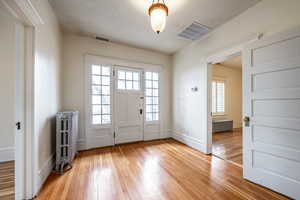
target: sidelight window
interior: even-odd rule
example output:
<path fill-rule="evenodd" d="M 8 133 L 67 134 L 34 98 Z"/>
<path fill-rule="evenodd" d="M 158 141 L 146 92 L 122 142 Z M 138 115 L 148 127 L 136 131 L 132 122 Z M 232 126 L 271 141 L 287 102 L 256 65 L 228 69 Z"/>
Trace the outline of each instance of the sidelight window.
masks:
<path fill-rule="evenodd" d="M 91 90 L 92 118 L 92 124 L 94 125 L 98 125 L 111 124 L 111 71 L 111 67 L 109 66 L 97 65 L 92 65 L 91 68 Z"/>
<path fill-rule="evenodd" d="M 145 90 L 146 110 L 146 121 L 158 121 L 159 119 L 159 112 L 160 114 L 159 105 L 159 73 L 155 72 L 145 72 Z"/>

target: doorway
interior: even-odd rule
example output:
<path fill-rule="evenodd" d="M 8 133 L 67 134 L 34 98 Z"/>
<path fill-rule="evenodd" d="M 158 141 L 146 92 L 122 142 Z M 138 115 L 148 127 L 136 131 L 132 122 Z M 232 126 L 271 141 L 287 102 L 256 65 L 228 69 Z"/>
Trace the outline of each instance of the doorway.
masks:
<path fill-rule="evenodd" d="M 211 75 L 211 99 L 212 121 L 212 154 L 220 158 L 233 163 L 242 167 L 243 161 L 243 148 L 242 114 L 242 58 L 240 54 L 228 57 L 226 59 L 211 65 L 212 72 Z"/>
<path fill-rule="evenodd" d="M 20 199 L 23 192 L 23 183 L 24 171 L 22 166 L 24 162 L 23 149 L 24 145 L 24 131 L 23 127 L 24 123 L 24 70 L 25 63 L 24 56 L 24 42 L 25 30 L 24 26 L 17 22 L 5 9 L 0 7 L 0 38 L 1 42 L 0 51 L 0 88 L 1 93 L 0 104 L 0 127 L 1 131 L 0 136 L 0 199 Z"/>
<path fill-rule="evenodd" d="M 160 121 L 161 117 L 160 100 L 160 74 L 161 66 L 134 62 L 113 58 L 91 55 L 87 55 L 86 58 L 86 111 L 86 144 L 85 149 L 95 148 L 105 146 L 111 146 L 117 144 L 133 142 L 147 140 L 160 139 L 161 135 L 161 126 Z"/>

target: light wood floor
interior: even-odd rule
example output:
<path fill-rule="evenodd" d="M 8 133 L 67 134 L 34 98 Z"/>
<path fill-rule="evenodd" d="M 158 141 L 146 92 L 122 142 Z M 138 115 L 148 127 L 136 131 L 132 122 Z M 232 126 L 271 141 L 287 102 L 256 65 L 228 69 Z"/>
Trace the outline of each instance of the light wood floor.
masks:
<path fill-rule="evenodd" d="M 242 129 L 234 129 L 233 131 L 217 133 L 213 133 L 213 137 L 212 135 L 213 141 L 212 150 L 213 154 L 221 158 L 235 163 L 242 166 Z"/>
<path fill-rule="evenodd" d="M 10 162 L 0 162 L 0 199 L 3 200 L 13 200 L 14 198 L 14 162 L 12 161 L 8 161 Z"/>
<path fill-rule="evenodd" d="M 165 200 L 216 200 L 220 199 L 229 200 L 247 199 L 252 200 L 256 199 L 263 200 L 287 199 L 287 198 L 269 190 L 242 179 L 242 168 L 213 156 L 203 154 L 191 148 L 172 139 L 134 143 L 102 148 L 81 152 L 75 160 L 74 167 L 63 175 L 59 175 L 52 173 L 47 180 L 37 199 L 62 200 L 66 199 L 73 200 Z"/>

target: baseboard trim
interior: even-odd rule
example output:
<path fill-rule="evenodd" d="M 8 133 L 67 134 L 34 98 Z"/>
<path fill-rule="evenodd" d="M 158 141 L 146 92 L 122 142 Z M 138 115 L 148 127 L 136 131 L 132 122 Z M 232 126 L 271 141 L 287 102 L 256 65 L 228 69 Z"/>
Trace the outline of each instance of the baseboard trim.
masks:
<path fill-rule="evenodd" d="M 85 150 L 86 150 L 86 141 L 83 139 L 79 139 L 77 142 L 77 147 L 78 151 Z"/>
<path fill-rule="evenodd" d="M 172 138 L 189 146 L 195 149 L 204 153 L 206 153 L 206 150 L 205 145 L 202 141 L 192 137 L 185 134 L 180 133 L 173 131 L 172 134 Z"/>
<path fill-rule="evenodd" d="M 0 162 L 3 162 L 10 161 L 14 160 L 15 154 L 14 156 L 14 151 L 15 151 L 14 147 L 6 147 L 4 148 L 0 148 Z"/>
<path fill-rule="evenodd" d="M 41 191 L 40 190 L 45 182 L 48 176 L 49 176 L 53 169 L 54 165 L 54 155 L 51 155 L 44 163 L 43 165 L 38 172 L 38 176 L 37 191 Z"/>
<path fill-rule="evenodd" d="M 172 136 L 172 130 L 170 129 L 168 129 L 164 131 L 163 132 L 160 136 L 160 140 L 161 139 L 171 138 Z"/>
<path fill-rule="evenodd" d="M 109 146 L 113 146 L 113 139 L 111 135 L 102 135 L 102 136 L 95 137 L 97 136 L 86 137 L 86 139 L 79 139 L 77 140 L 78 150 L 81 151 L 97 148 L 105 147 Z M 155 133 L 148 132 L 148 135 L 143 139 L 140 141 L 149 141 L 153 140 L 162 139 L 171 138 L 172 134 L 171 128 L 166 130 L 161 132 L 161 133 L 162 134 L 153 132 Z"/>

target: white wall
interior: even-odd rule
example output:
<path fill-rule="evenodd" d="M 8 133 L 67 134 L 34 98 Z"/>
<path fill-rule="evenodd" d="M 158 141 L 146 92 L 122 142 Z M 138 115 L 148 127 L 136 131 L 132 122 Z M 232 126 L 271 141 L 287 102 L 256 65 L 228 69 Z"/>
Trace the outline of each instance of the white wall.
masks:
<path fill-rule="evenodd" d="M 238 128 L 242 127 L 242 70 L 238 68 L 231 67 L 225 66 L 218 64 L 214 64 L 216 65 L 212 65 L 213 69 L 213 79 L 217 79 L 224 80 L 225 82 L 225 115 L 219 116 L 213 116 L 213 119 L 218 120 L 233 120 L 233 128 Z"/>
<path fill-rule="evenodd" d="M 208 56 L 217 52 L 252 39 L 258 33 L 272 34 L 276 32 L 287 30 L 300 25 L 300 0 L 294 0 L 284 1 L 280 0 L 264 0 L 215 30 L 207 37 L 192 43 L 175 54 L 173 60 L 173 136 L 207 153 L 206 144 L 207 140 L 206 136 L 207 130 L 207 75 L 206 77 L 207 70 L 205 62 Z M 199 86 L 199 92 L 191 92 L 190 87 Z"/>
<path fill-rule="evenodd" d="M 60 83 L 61 65 L 61 48 L 62 38 L 58 22 L 54 13 L 47 0 L 40 0 L 38 1 L 32 1 L 32 2 L 44 21 L 44 24 L 36 27 L 35 36 L 35 78 L 34 82 L 35 86 L 34 91 L 34 102 L 35 100 L 34 113 L 35 117 L 34 124 L 36 138 L 38 146 L 37 150 L 38 158 L 39 181 L 36 183 L 39 188 L 47 176 L 52 167 L 52 157 L 55 151 L 55 115 L 61 108 L 61 87 Z"/>
<path fill-rule="evenodd" d="M 89 54 L 110 57 L 143 63 L 163 65 L 162 72 L 163 82 L 161 86 L 162 87 L 163 101 L 161 105 L 163 109 L 162 124 L 163 133 L 165 137 L 169 136 L 169 130 L 171 126 L 171 108 L 170 101 L 171 83 L 170 79 L 171 71 L 171 57 L 163 54 L 119 44 L 103 42 L 91 38 L 65 34 L 63 38 L 63 109 L 79 110 L 79 140 L 84 147 L 85 139 L 85 74 L 84 55 Z"/>
<path fill-rule="evenodd" d="M 15 29 L 14 24 L 6 15 L 0 8 L 0 95 L 0 157 L 0 162 L 14 159 L 14 149 L 15 119 L 14 105 L 15 101 L 15 47 L 14 49 L 15 41 Z"/>

